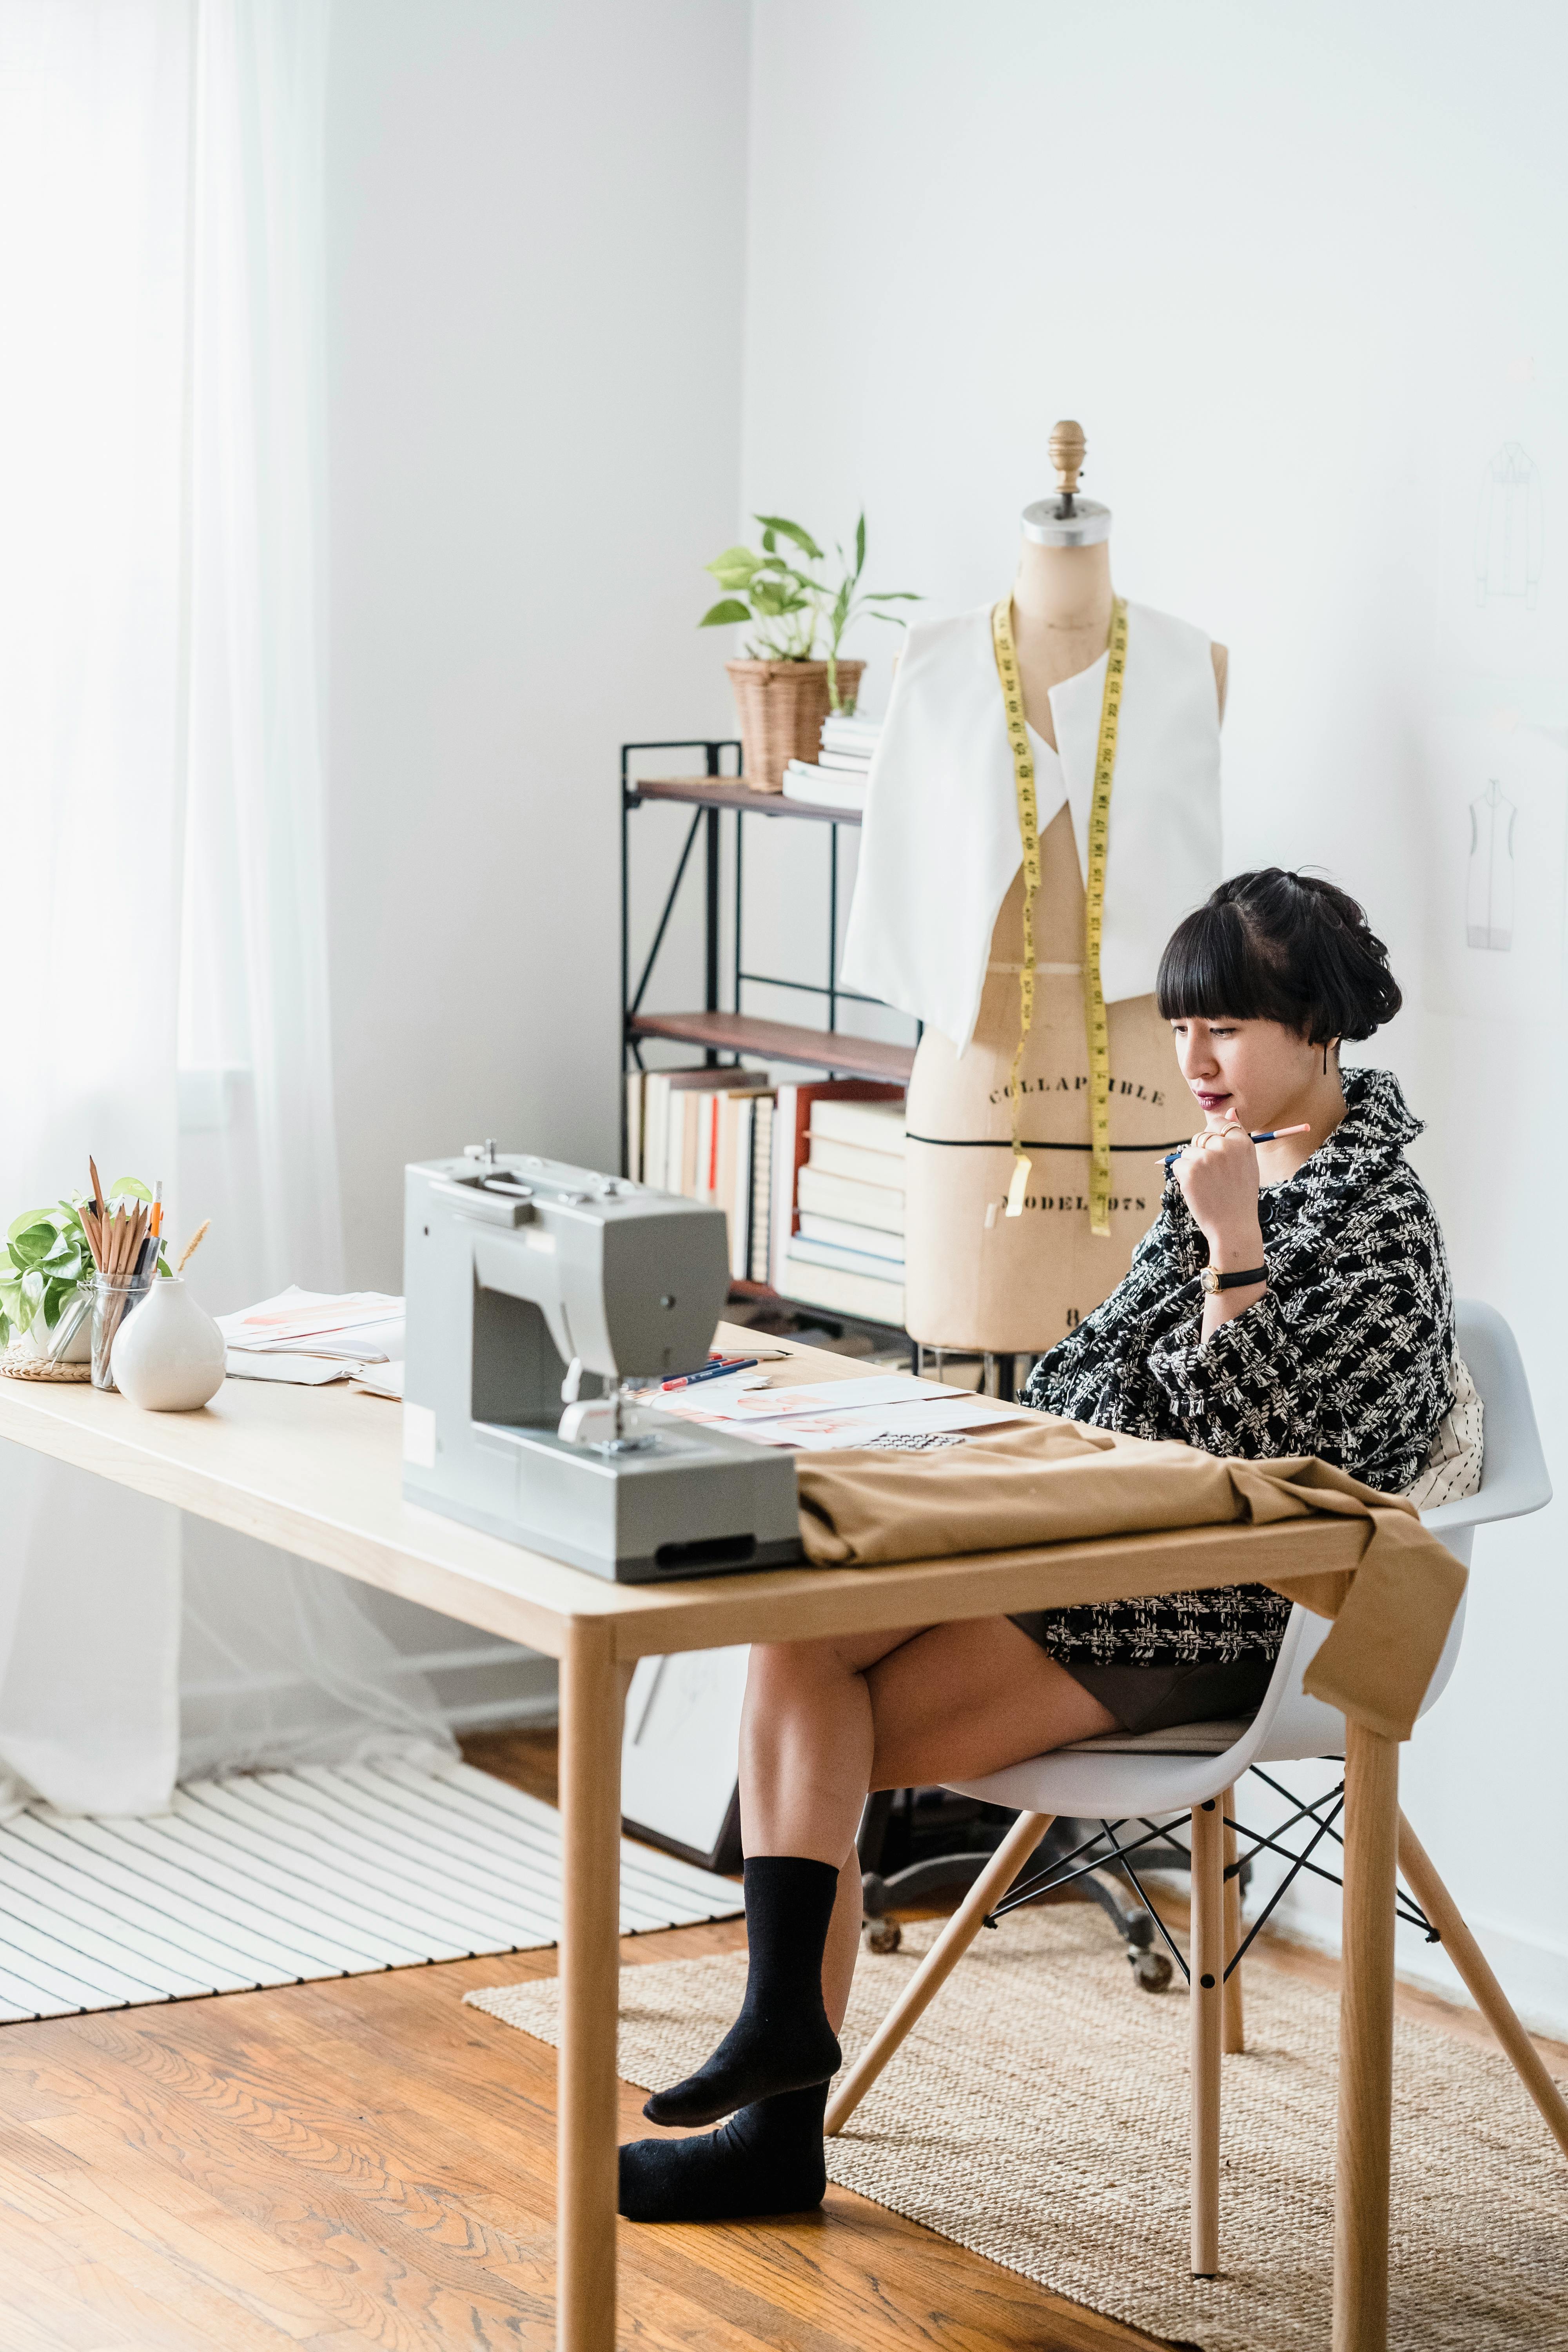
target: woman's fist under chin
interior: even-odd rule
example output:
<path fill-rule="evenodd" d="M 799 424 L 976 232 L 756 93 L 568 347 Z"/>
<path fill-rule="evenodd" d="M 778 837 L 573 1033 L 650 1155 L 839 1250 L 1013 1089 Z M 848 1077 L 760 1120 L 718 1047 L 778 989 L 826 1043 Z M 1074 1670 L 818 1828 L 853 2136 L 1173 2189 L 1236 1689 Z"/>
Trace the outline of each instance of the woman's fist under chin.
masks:
<path fill-rule="evenodd" d="M 1209 1242 L 1211 1259 L 1224 1269 L 1233 1246 L 1261 1243 L 1258 1213 L 1259 1176 L 1257 1149 L 1246 1129 L 1233 1123 L 1195 1135 L 1174 1163 L 1174 1174 L 1195 1222 Z"/>

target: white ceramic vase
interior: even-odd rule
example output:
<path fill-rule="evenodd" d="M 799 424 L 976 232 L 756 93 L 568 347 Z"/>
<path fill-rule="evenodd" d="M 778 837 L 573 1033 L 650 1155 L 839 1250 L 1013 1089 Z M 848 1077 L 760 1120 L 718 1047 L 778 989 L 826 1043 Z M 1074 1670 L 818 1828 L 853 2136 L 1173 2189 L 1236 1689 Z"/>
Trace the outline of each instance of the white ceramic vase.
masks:
<path fill-rule="evenodd" d="M 226 1342 L 216 1324 L 196 1303 L 182 1278 L 166 1277 L 154 1280 L 144 1300 L 129 1314 L 114 1337 L 110 1361 L 115 1384 L 132 1404 L 150 1411 L 189 1411 L 204 1406 L 216 1392 L 225 1379 Z"/>

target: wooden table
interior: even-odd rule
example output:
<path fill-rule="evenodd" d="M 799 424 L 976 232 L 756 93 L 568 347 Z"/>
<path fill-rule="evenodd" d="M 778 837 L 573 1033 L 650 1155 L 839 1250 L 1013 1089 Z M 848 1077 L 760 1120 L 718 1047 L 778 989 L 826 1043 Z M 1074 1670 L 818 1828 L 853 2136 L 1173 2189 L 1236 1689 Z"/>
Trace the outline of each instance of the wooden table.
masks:
<path fill-rule="evenodd" d="M 554 1656 L 560 1661 L 563 1843 L 562 2026 L 558 2090 L 557 2341 L 563 2352 L 614 2352 L 616 2335 L 616 2072 L 621 1724 L 626 1686 L 640 1656 L 767 1640 L 894 1629 L 1079 1601 L 1178 1591 L 1353 1566 L 1364 1538 L 1361 1523 L 1328 1517 L 1075 1542 L 1040 1549 L 853 1570 L 794 1569 L 646 1587 L 618 1586 L 404 1502 L 400 1488 L 400 1414 L 393 1403 L 349 1391 L 231 1380 L 202 1412 L 153 1415 L 89 1387 L 0 1380 L 0 1436 Z M 1352 1726 L 1346 1760 L 1344 1940 L 1333 2352 L 1383 2352 L 1385 2341 L 1398 1748 Z M 795 1349 L 784 1377 L 817 1380 L 854 1375 L 852 1361 Z M 721 1344 L 739 1349 L 748 1335 L 721 1328 Z"/>

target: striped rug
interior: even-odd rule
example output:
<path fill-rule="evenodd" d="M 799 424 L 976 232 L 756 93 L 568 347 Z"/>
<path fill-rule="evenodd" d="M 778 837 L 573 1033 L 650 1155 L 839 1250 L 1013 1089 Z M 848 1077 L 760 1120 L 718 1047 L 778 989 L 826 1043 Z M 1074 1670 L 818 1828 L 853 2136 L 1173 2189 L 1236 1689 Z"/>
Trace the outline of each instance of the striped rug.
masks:
<path fill-rule="evenodd" d="M 458 1760 L 432 1769 L 391 1762 L 236 1776 L 180 1786 L 167 1815 L 144 1818 L 69 1816 L 40 1803 L 0 1825 L 0 2024 L 551 1946 L 560 1935 L 560 1815 L 552 1808 Z M 735 1916 L 742 1906 L 735 1884 L 628 1841 L 621 1842 L 621 1932 L 631 1933 Z"/>

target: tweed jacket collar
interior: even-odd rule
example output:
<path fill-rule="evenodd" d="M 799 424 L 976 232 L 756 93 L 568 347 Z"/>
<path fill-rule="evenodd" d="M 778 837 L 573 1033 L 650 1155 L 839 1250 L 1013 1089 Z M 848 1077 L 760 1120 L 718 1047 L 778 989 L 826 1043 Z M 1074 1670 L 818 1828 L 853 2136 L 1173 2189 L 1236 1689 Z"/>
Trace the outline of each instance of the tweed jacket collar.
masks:
<path fill-rule="evenodd" d="M 1405 1146 L 1423 1131 L 1424 1124 L 1408 1109 L 1397 1077 L 1388 1070 L 1363 1067 L 1345 1070 L 1342 1084 L 1347 1113 L 1338 1127 L 1289 1179 L 1260 1188 L 1259 1207 L 1265 1243 L 1271 1249 L 1288 1248 L 1290 1256 L 1318 1255 L 1331 1234 L 1341 1234 L 1354 1208 L 1402 1160 Z M 1206 1247 L 1173 1172 L 1168 1179 L 1164 1205 L 1174 1252 L 1194 1278 L 1206 1262 Z"/>

